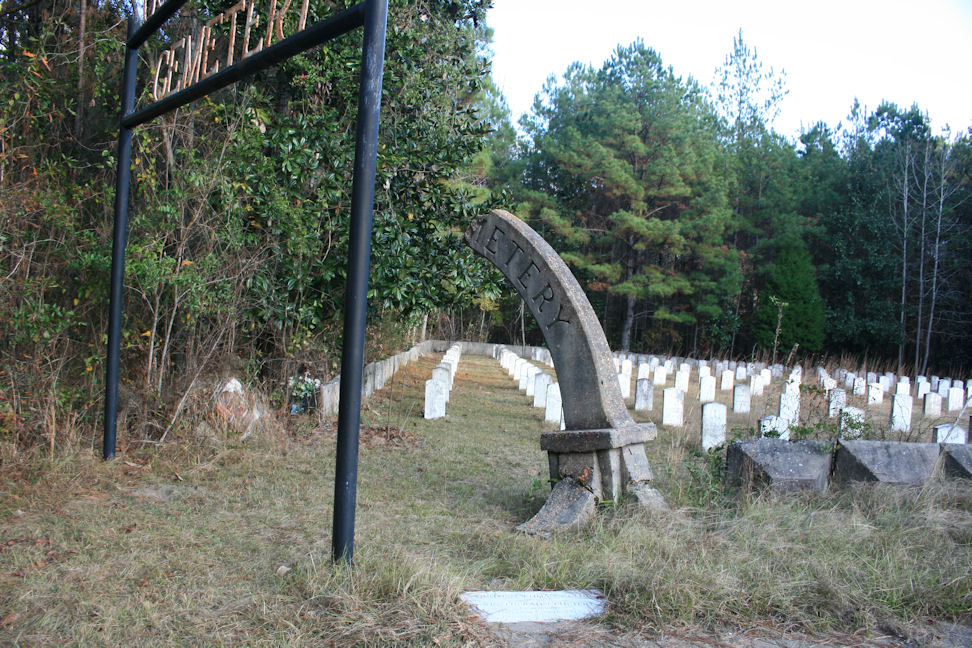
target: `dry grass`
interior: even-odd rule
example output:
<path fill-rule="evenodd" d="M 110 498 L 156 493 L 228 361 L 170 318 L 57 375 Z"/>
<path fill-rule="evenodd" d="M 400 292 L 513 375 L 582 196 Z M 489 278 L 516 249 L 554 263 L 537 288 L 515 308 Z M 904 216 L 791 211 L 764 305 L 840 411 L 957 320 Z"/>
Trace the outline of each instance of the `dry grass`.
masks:
<path fill-rule="evenodd" d="M 716 462 L 697 454 L 697 405 L 681 430 L 663 428 L 649 450 L 658 485 L 675 509 L 672 514 L 651 516 L 630 506 L 608 507 L 589 528 L 545 541 L 511 531 L 539 508 L 547 492 L 546 460 L 538 445 L 542 417 L 492 359 L 464 355 L 446 419 L 421 419 L 422 389 L 437 357 L 413 363 L 367 406 L 360 458 L 355 570 L 348 570 L 329 561 L 333 476 L 333 428 L 317 428 L 307 418 L 290 420 L 290 438 L 198 449 L 188 439 L 105 464 L 89 454 L 54 461 L 5 460 L 0 471 L 0 645 L 488 646 L 497 643 L 460 605 L 456 594 L 468 589 L 602 588 L 611 602 L 606 624 L 646 630 L 767 623 L 810 632 L 870 628 L 880 621 L 916 628 L 929 618 L 960 619 L 972 610 L 972 486 L 939 480 L 923 489 L 861 488 L 802 497 L 741 497 L 722 488 Z M 729 419 L 735 427 L 748 430 L 766 407 L 757 401 L 750 416 Z M 660 418 L 660 393 L 652 418 Z"/>

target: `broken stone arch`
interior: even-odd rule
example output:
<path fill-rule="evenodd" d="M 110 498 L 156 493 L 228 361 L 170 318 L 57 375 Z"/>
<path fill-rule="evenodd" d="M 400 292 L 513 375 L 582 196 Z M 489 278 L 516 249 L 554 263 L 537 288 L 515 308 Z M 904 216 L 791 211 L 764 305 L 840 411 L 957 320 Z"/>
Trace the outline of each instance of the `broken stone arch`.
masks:
<path fill-rule="evenodd" d="M 475 219 L 463 238 L 469 247 L 495 265 L 515 288 L 537 322 L 549 349 L 560 383 L 566 429 L 544 433 L 541 437 L 541 449 L 547 451 L 551 478 L 558 481 L 546 503 L 533 519 L 517 528 L 539 536 L 584 523 L 593 514 L 596 500 L 616 500 L 627 494 L 646 505 L 664 506 L 662 498 L 650 485 L 652 476 L 643 445 L 656 437 L 654 423 L 635 423 L 625 407 L 608 343 L 586 295 L 562 259 L 541 236 L 520 219 L 506 211 L 496 210 Z"/>

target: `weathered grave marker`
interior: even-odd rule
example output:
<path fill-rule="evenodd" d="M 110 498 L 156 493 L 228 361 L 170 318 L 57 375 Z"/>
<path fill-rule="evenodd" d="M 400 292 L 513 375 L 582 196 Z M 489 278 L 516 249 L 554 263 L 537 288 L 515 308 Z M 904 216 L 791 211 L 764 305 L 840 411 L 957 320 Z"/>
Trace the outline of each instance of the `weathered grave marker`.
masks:
<path fill-rule="evenodd" d="M 683 425 L 684 419 L 684 392 L 674 387 L 663 390 L 663 417 L 662 424 L 668 426 L 679 426 Z"/>
<path fill-rule="evenodd" d="M 701 376 L 700 383 L 700 390 L 699 399 L 701 403 L 705 403 L 715 401 L 716 387 L 716 380 L 714 376 L 709 375 Z"/>
<path fill-rule="evenodd" d="M 855 439 L 861 436 L 865 422 L 865 411 L 859 408 L 851 407 L 844 407 L 840 414 L 840 433 L 844 438 Z"/>
<path fill-rule="evenodd" d="M 924 405 L 923 412 L 925 417 L 936 417 L 941 415 L 942 409 L 942 397 L 936 392 L 932 391 L 927 393 L 924 398 Z"/>
<path fill-rule="evenodd" d="M 748 386 L 740 384 L 735 386 L 733 390 L 733 413 L 747 413 L 750 411 L 751 403 L 751 396 L 750 389 Z"/>
<path fill-rule="evenodd" d="M 726 442 L 726 433 L 727 407 L 723 403 L 711 402 L 702 406 L 701 437 L 701 445 L 704 452 L 720 446 Z"/>
<path fill-rule="evenodd" d="M 635 408 L 636 411 L 651 411 L 653 408 L 653 384 L 647 379 L 640 379 L 636 381 Z"/>
<path fill-rule="evenodd" d="M 828 391 L 828 418 L 836 418 L 840 416 L 840 413 L 846 405 L 846 390 L 835 388 Z"/>
<path fill-rule="evenodd" d="M 539 408 L 545 408 L 546 403 L 547 389 L 552 382 L 552 378 L 549 374 L 542 372 L 536 377 L 534 387 L 534 407 Z"/>
<path fill-rule="evenodd" d="M 786 421 L 788 425 L 794 426 L 799 424 L 800 406 L 800 399 L 799 394 L 794 394 L 789 392 L 785 392 L 780 396 L 779 417 Z"/>
<path fill-rule="evenodd" d="M 426 381 L 425 386 L 425 404 L 424 419 L 430 419 L 439 418 L 445 416 L 445 411 L 448 391 L 448 385 L 440 380 L 434 378 Z"/>
<path fill-rule="evenodd" d="M 720 385 L 720 390 L 724 391 L 728 391 L 732 389 L 734 384 L 734 373 L 730 370 L 727 369 L 722 372 L 721 376 Z"/>
<path fill-rule="evenodd" d="M 966 431 L 959 426 L 952 424 L 934 425 L 934 438 L 936 443 L 966 444 Z"/>
<path fill-rule="evenodd" d="M 910 395 L 898 393 L 893 396 L 890 417 L 890 426 L 892 431 L 909 432 L 911 427 L 911 418 L 912 414 L 913 400 Z"/>

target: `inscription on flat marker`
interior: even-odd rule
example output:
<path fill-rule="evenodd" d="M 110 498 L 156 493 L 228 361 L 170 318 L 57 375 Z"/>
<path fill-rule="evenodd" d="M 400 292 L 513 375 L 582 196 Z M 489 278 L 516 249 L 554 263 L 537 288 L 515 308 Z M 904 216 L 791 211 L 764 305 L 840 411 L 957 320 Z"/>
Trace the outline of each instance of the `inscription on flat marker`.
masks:
<path fill-rule="evenodd" d="M 603 614 L 606 603 L 603 593 L 597 590 L 568 590 L 562 591 L 507 592 L 501 591 L 474 591 L 461 594 L 460 598 L 479 616 L 488 622 L 497 623 L 540 622 L 551 622 L 563 620 L 575 620 L 594 617 Z"/>

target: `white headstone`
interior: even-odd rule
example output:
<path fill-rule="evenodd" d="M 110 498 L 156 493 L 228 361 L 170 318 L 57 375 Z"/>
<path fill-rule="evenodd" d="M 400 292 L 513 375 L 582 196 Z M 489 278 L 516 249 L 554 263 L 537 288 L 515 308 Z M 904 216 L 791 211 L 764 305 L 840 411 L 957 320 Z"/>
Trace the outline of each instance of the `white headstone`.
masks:
<path fill-rule="evenodd" d="M 938 388 L 938 392 L 945 400 L 948 396 L 948 392 L 951 386 L 951 380 L 948 378 L 942 378 L 939 382 Z"/>
<path fill-rule="evenodd" d="M 868 396 L 867 405 L 871 405 L 882 404 L 884 391 L 882 388 L 880 383 L 875 382 L 868 385 Z"/>
<path fill-rule="evenodd" d="M 687 370 L 679 370 L 675 376 L 675 387 L 683 392 L 683 393 L 688 391 L 690 372 Z"/>
<path fill-rule="evenodd" d="M 935 443 L 942 443 L 963 444 L 967 443 L 967 435 L 965 430 L 959 426 L 952 424 L 934 425 L 934 435 Z"/>
<path fill-rule="evenodd" d="M 701 438 L 701 443 L 703 451 L 707 451 L 725 444 L 726 440 L 726 432 L 727 408 L 725 404 L 713 402 L 702 405 Z"/>
<path fill-rule="evenodd" d="M 760 371 L 760 376 L 764 387 L 769 386 L 772 380 L 772 370 L 767 368 Z"/>
<path fill-rule="evenodd" d="M 757 373 L 750 376 L 750 389 L 751 397 L 762 396 L 763 394 L 763 388 L 764 386 L 760 374 Z"/>
<path fill-rule="evenodd" d="M 798 425 L 800 412 L 800 399 L 799 394 L 784 392 L 780 397 L 779 417 L 788 423 L 788 425 Z"/>
<path fill-rule="evenodd" d="M 918 399 L 923 399 L 926 394 L 930 393 L 930 384 L 926 381 L 919 381 L 917 384 L 917 393 L 916 395 Z"/>
<path fill-rule="evenodd" d="M 734 373 L 730 370 L 726 369 L 721 373 L 720 389 L 723 391 L 727 391 L 732 389 L 734 384 Z"/>
<path fill-rule="evenodd" d="M 653 408 L 653 384 L 647 379 L 640 379 L 636 381 L 635 400 L 635 411 L 651 411 Z"/>
<path fill-rule="evenodd" d="M 860 377 L 855 377 L 853 384 L 853 394 L 857 396 L 864 396 L 866 393 L 866 382 L 864 378 Z"/>
<path fill-rule="evenodd" d="M 684 393 L 676 388 L 672 387 L 664 390 L 663 395 L 663 417 L 662 424 L 669 426 L 682 426 L 684 421 L 683 414 Z"/>
<path fill-rule="evenodd" d="M 924 397 L 923 415 L 927 417 L 937 417 L 941 415 L 942 409 L 942 397 L 936 392 L 929 392 Z"/>
<path fill-rule="evenodd" d="M 711 370 L 709 366 L 705 365 L 704 366 L 700 366 L 699 370 L 699 374 L 700 378 L 706 376 L 711 376 Z"/>
<path fill-rule="evenodd" d="M 653 384 L 656 386 L 664 386 L 667 381 L 667 370 L 665 367 L 660 365 L 655 370 L 653 380 Z"/>
<path fill-rule="evenodd" d="M 552 377 L 548 374 L 544 372 L 540 372 L 536 377 L 534 381 L 534 399 L 533 406 L 537 408 L 545 408 L 547 392 L 549 386 L 552 382 Z"/>
<path fill-rule="evenodd" d="M 425 398 L 424 419 L 430 419 L 439 418 L 445 416 L 446 397 L 448 389 L 446 384 L 438 380 L 431 379 L 426 381 L 425 388 Z"/>
<path fill-rule="evenodd" d="M 840 412 L 846 405 L 846 390 L 835 388 L 828 391 L 828 418 L 836 418 L 840 416 Z"/>
<path fill-rule="evenodd" d="M 747 376 L 746 368 L 745 365 L 738 365 L 735 369 L 735 375 L 734 377 L 736 382 L 740 382 L 745 380 Z"/>
<path fill-rule="evenodd" d="M 630 379 L 633 371 L 633 363 L 630 358 L 626 358 L 621 361 L 621 365 L 620 372 L 627 375 Z"/>
<path fill-rule="evenodd" d="M 733 390 L 733 413 L 746 413 L 750 412 L 751 402 L 751 395 L 749 386 L 741 384 L 735 386 Z"/>
<path fill-rule="evenodd" d="M 965 389 L 961 386 L 952 386 L 948 392 L 948 400 L 947 411 L 956 411 L 960 410 L 964 407 L 965 395 Z"/>
<path fill-rule="evenodd" d="M 858 438 L 862 434 L 865 417 L 865 413 L 863 409 L 852 407 L 845 407 L 840 414 L 840 431 L 843 438 L 852 439 Z"/>
<path fill-rule="evenodd" d="M 801 383 L 800 379 L 791 375 L 787 380 L 784 387 L 784 393 L 799 396 Z"/>
<path fill-rule="evenodd" d="M 643 362 L 638 364 L 637 380 L 645 379 L 649 379 L 651 372 L 651 368 L 649 364 Z"/>
<path fill-rule="evenodd" d="M 538 376 L 544 372 L 533 364 L 528 371 L 526 389 L 526 396 L 535 396 L 535 383 Z"/>
<path fill-rule="evenodd" d="M 759 419 L 759 431 L 761 437 L 776 437 L 785 440 L 789 440 L 789 426 L 785 420 L 777 416 L 768 416 Z"/>
<path fill-rule="evenodd" d="M 445 387 L 445 401 L 448 402 L 450 395 L 451 380 L 448 367 L 444 366 L 440 364 L 440 365 L 434 368 L 432 372 L 432 379 L 441 382 Z"/>
<path fill-rule="evenodd" d="M 626 398 L 630 397 L 631 387 L 631 378 L 630 374 L 618 373 L 617 375 L 622 398 Z"/>
<path fill-rule="evenodd" d="M 700 391 L 699 400 L 703 403 L 711 402 L 715 400 L 716 384 L 715 376 L 707 375 L 700 378 Z"/>
<path fill-rule="evenodd" d="M 909 394 L 895 394 L 893 397 L 890 418 L 890 426 L 892 431 L 909 432 L 911 427 L 911 423 L 913 400 Z"/>
<path fill-rule="evenodd" d="M 562 591 L 473 591 L 460 594 L 460 598 L 484 621 L 494 623 L 541 623 L 565 620 L 574 620 L 600 616 L 604 611 L 607 600 L 603 593 L 597 590 L 566 590 Z"/>
<path fill-rule="evenodd" d="M 546 398 L 544 420 L 553 423 L 560 423 L 562 416 L 562 404 L 561 395 L 558 383 L 553 383 L 548 386 Z"/>

